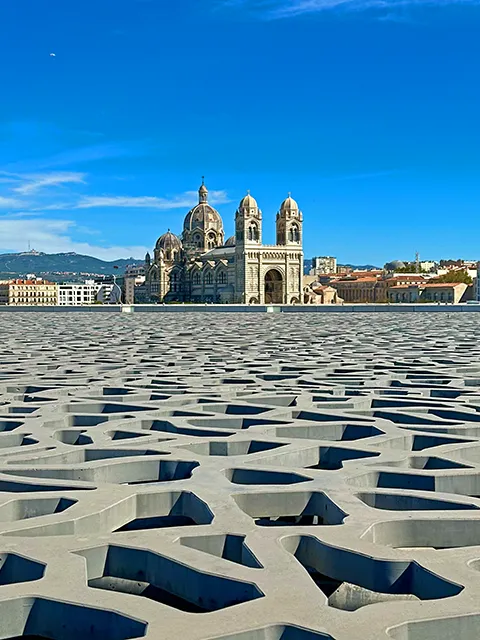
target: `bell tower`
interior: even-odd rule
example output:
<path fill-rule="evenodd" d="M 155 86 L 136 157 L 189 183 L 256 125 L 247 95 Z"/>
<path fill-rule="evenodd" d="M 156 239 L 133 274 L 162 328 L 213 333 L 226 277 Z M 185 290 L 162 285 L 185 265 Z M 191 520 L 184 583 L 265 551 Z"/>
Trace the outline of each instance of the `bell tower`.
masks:
<path fill-rule="evenodd" d="M 290 192 L 287 198 L 282 204 L 276 218 L 276 231 L 277 245 L 283 246 L 288 245 L 295 245 L 302 246 L 303 234 L 303 216 L 296 201 L 292 198 Z"/>
<path fill-rule="evenodd" d="M 262 244 L 262 213 L 258 206 L 257 201 L 248 193 L 241 201 L 237 210 L 235 219 L 236 233 L 236 246 L 244 245 L 245 246 L 257 246 Z"/>

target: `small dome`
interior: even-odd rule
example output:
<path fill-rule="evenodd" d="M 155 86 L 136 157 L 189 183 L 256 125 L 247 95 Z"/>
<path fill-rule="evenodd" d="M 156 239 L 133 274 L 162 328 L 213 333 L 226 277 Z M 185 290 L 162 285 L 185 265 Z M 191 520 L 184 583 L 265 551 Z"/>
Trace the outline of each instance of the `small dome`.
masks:
<path fill-rule="evenodd" d="M 247 193 L 247 194 L 241 201 L 239 205 L 239 209 L 245 208 L 247 209 L 254 208 L 258 208 L 258 205 L 256 200 L 249 194 L 251 193 Z"/>
<path fill-rule="evenodd" d="M 174 234 L 169 230 L 164 234 L 157 240 L 156 246 L 156 250 L 162 249 L 165 251 L 180 251 L 182 248 L 182 243 L 179 237 Z"/>
<path fill-rule="evenodd" d="M 232 247 L 236 246 L 236 240 L 235 236 L 230 236 L 225 243 L 225 246 Z"/>
<path fill-rule="evenodd" d="M 397 260 L 395 260 L 385 264 L 384 269 L 387 271 L 396 271 L 396 270 L 405 268 L 405 263 L 401 261 Z"/>
<path fill-rule="evenodd" d="M 298 210 L 299 208 L 298 203 L 289 195 L 283 202 L 281 205 L 280 209 L 281 211 L 290 210 Z"/>

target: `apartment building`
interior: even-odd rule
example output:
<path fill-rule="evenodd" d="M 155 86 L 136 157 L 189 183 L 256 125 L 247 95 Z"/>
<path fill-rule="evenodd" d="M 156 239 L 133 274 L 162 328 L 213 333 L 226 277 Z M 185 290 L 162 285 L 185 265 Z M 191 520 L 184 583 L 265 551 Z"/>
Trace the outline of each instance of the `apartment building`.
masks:
<path fill-rule="evenodd" d="M 63 306 L 74 306 L 89 305 L 97 303 L 107 304 L 119 301 L 111 295 L 115 286 L 113 281 L 109 282 L 102 280 L 87 280 L 83 283 L 66 283 L 58 285 L 58 305 Z"/>
<path fill-rule="evenodd" d="M 23 280 L 20 279 L 0 282 L 0 305 L 31 306 L 53 306 L 57 304 L 58 289 L 58 285 L 38 278 Z"/>
<path fill-rule="evenodd" d="M 389 288 L 388 293 L 389 302 L 394 303 L 405 303 L 428 302 L 457 304 L 472 299 L 472 287 L 462 283 L 437 283 L 428 282 L 421 284 L 406 284 L 394 286 Z"/>
<path fill-rule="evenodd" d="M 101 285 L 97 284 L 94 280 L 88 280 L 83 283 L 66 283 L 58 285 L 58 305 L 63 306 L 89 305 L 95 303 L 97 299 L 97 295 Z"/>
<path fill-rule="evenodd" d="M 326 274 L 336 274 L 337 270 L 337 258 L 330 256 L 321 256 L 312 258 L 312 266 L 309 272 L 309 275 Z"/>

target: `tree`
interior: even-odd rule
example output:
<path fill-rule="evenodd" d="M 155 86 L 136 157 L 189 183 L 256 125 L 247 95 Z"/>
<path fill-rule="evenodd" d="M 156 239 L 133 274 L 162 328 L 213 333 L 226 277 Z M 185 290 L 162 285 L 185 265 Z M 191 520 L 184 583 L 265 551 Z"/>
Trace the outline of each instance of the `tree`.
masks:
<path fill-rule="evenodd" d="M 448 283 L 463 283 L 469 285 L 474 284 L 472 279 L 466 270 L 462 269 L 460 270 L 451 270 L 439 277 L 432 280 L 431 282 Z"/>

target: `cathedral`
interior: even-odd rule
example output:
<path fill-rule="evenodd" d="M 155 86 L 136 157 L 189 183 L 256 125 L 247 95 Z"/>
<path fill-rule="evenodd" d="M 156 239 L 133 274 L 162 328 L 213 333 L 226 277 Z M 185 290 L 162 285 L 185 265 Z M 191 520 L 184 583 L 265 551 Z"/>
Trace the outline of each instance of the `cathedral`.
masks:
<path fill-rule="evenodd" d="M 164 303 L 180 302 L 193 303 L 298 304 L 302 298 L 303 261 L 302 238 L 303 216 L 296 201 L 290 195 L 282 204 L 276 218 L 276 245 L 262 245 L 262 213 L 256 201 L 249 193 L 241 200 L 235 215 L 235 235 L 225 241 L 222 217 L 208 202 L 208 190 L 203 182 L 199 190 L 199 203 L 186 215 L 181 236 L 177 236 L 169 230 L 158 239 L 154 250 L 153 259 L 148 253 L 145 260 L 146 286 L 147 297 L 153 302 Z"/>

